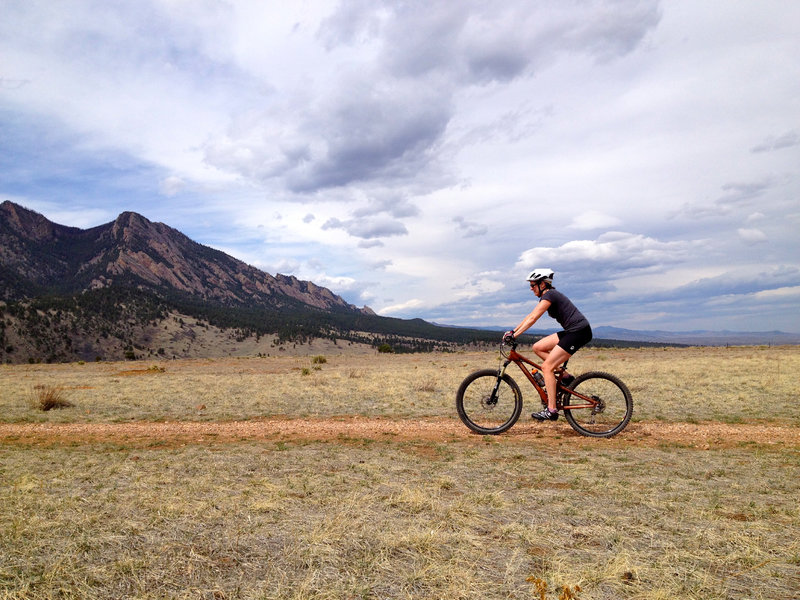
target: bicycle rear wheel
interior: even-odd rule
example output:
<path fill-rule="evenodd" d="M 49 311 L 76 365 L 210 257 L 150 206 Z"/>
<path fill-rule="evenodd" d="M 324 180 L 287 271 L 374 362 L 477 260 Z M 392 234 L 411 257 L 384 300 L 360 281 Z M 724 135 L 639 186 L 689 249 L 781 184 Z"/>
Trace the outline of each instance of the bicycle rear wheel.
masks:
<path fill-rule="evenodd" d="M 624 429 L 632 417 L 633 411 L 633 402 L 631 394 L 626 385 L 616 376 L 603 372 L 589 372 L 579 375 L 569 388 L 595 401 L 598 405 L 590 407 L 587 402 L 578 397 L 568 393 L 563 394 L 564 415 L 569 424 L 581 435 L 592 437 L 612 437 Z M 570 406 L 581 406 L 586 404 L 586 408 L 566 408 Z"/>
<path fill-rule="evenodd" d="M 498 434 L 508 430 L 518 419 L 522 410 L 522 394 L 516 382 L 506 374 L 498 381 L 498 371 L 491 369 L 485 369 L 473 373 L 466 378 L 459 387 L 456 398 L 456 407 L 460 418 L 465 425 L 474 432 L 482 434 Z"/>

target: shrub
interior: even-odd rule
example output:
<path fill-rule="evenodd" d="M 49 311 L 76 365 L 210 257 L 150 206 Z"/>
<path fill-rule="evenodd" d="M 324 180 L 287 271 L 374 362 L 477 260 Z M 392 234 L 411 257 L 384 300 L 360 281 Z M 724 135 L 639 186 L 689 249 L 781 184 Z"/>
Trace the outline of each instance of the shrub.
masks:
<path fill-rule="evenodd" d="M 395 351 L 394 350 L 390 344 L 386 343 L 382 343 L 378 348 L 378 352 L 381 353 L 392 353 Z"/>
<path fill-rule="evenodd" d="M 67 399 L 64 390 L 61 386 L 47 386 L 40 385 L 35 386 L 31 394 L 31 405 L 36 409 L 43 411 L 48 411 L 54 409 L 60 409 L 74 406 L 74 404 Z"/>
<path fill-rule="evenodd" d="M 312 362 L 314 364 L 323 364 L 327 363 L 327 360 L 325 356 L 321 355 L 318 355 L 313 357 Z"/>

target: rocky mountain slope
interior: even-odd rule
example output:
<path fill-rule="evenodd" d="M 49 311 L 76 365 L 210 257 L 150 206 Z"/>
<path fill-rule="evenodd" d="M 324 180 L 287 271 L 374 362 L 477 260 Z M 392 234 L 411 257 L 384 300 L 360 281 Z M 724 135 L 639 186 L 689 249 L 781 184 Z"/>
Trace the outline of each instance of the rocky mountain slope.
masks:
<path fill-rule="evenodd" d="M 71 294 L 115 286 L 124 286 L 229 306 L 266 307 L 275 309 L 302 306 L 328 311 L 339 311 L 373 314 L 369 308 L 359 309 L 327 289 L 291 276 L 268 274 L 222 252 L 196 243 L 180 232 L 162 223 L 155 223 L 136 213 L 124 211 L 115 221 L 86 230 L 55 224 L 39 214 L 8 201 L 0 203 L 0 299 L 15 300 L 47 294 Z"/>

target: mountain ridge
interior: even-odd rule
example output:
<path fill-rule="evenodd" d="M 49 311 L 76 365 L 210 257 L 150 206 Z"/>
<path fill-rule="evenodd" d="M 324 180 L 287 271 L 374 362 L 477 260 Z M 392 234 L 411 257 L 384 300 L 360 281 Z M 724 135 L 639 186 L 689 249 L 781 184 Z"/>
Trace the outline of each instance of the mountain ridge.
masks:
<path fill-rule="evenodd" d="M 358 308 L 326 288 L 286 275 L 271 275 L 222 252 L 195 242 L 177 230 L 162 223 L 152 222 L 136 212 L 126 211 L 110 222 L 87 230 L 55 224 L 37 213 L 6 200 L 0 206 L 0 274 L 4 275 L 0 289 L 0 299 L 15 300 L 50 293 L 71 294 L 118 285 L 127 285 L 154 291 L 170 290 L 203 300 L 234 306 L 261 306 L 279 308 L 297 303 L 318 309 L 374 314 L 368 307 Z"/>
<path fill-rule="evenodd" d="M 694 330 L 673 332 L 661 330 L 634 330 L 610 326 L 601 326 L 594 329 L 597 336 L 625 341 L 648 342 L 654 343 L 658 342 L 708 346 L 717 345 L 789 345 L 800 344 L 800 334 L 789 333 L 776 330 L 770 331 L 756 331 L 752 332 L 724 330 Z"/>

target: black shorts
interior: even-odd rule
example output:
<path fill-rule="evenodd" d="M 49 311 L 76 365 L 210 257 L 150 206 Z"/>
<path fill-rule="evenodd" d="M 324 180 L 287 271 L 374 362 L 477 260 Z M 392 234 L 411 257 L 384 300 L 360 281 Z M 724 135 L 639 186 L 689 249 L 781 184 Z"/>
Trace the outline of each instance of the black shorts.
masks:
<path fill-rule="evenodd" d="M 588 325 L 576 331 L 561 331 L 557 333 L 559 341 L 558 346 L 562 348 L 571 355 L 572 355 L 592 340 L 592 332 L 591 327 Z"/>

